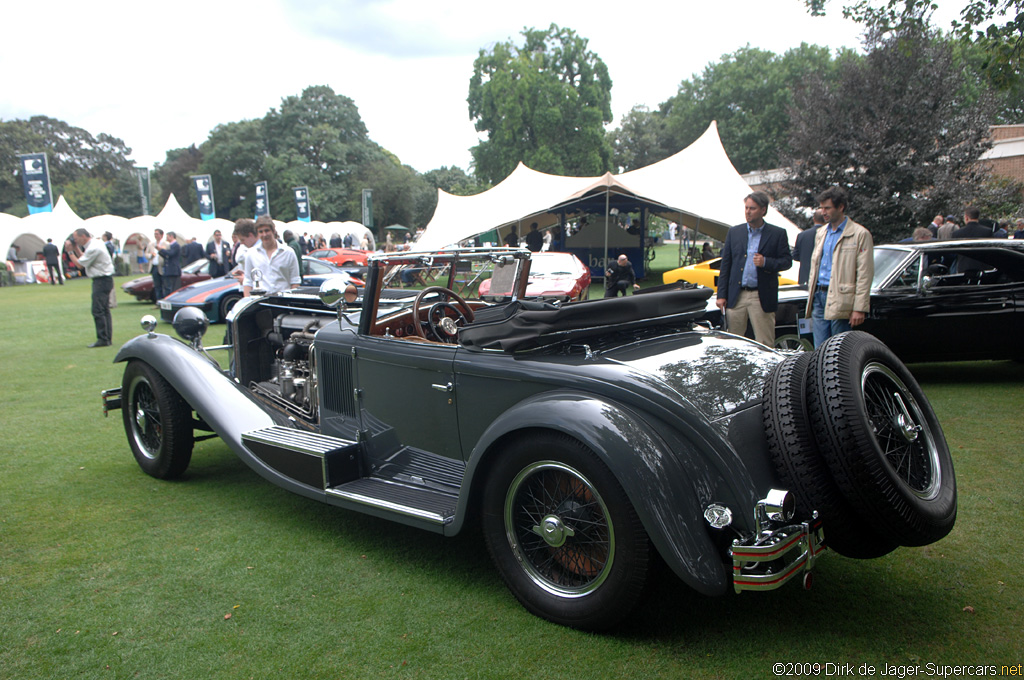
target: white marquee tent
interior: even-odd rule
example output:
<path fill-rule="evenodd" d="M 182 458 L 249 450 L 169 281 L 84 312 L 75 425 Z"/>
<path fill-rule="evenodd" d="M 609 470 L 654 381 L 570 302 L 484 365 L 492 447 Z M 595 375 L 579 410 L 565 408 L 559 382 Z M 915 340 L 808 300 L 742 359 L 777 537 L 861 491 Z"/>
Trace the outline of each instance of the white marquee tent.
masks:
<path fill-rule="evenodd" d="M 522 225 L 536 221 L 543 228 L 556 224 L 564 214 L 603 212 L 615 198 L 627 197 L 651 213 L 690 227 L 722 241 L 729 227 L 743 221 L 743 200 L 752 190 L 736 171 L 721 144 L 716 125 L 713 121 L 704 134 L 690 146 L 670 157 L 646 167 L 618 175 L 607 173 L 601 177 L 562 177 L 534 171 L 521 164 L 503 181 L 488 191 L 472 196 L 455 196 L 439 190 L 437 207 L 434 215 L 416 245 L 425 250 L 443 248 L 486 232 L 517 226 L 519 235 L 523 235 Z M 766 220 L 786 229 L 791 244 L 800 230 L 774 208 L 770 208 Z"/>

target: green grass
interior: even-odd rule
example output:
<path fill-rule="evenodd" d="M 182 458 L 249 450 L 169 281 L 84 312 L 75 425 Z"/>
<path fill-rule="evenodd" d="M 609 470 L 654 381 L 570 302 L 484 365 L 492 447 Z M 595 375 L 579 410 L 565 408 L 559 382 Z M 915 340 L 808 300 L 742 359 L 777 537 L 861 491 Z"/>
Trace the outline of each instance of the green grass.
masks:
<path fill-rule="evenodd" d="M 671 577 L 658 584 L 650 601 L 614 634 L 594 635 L 562 628 L 529 615 L 504 588 L 475 532 L 449 539 L 317 503 L 274 487 L 249 470 L 218 439 L 199 443 L 185 480 L 162 483 L 143 474 L 130 455 L 118 412 L 102 418 L 99 391 L 119 384 L 122 366 L 111 363 L 117 346 L 138 333 L 138 318 L 155 308 L 124 299 L 114 313 L 114 348 L 86 349 L 93 338 L 88 281 L 74 281 L 63 287 L 27 286 L 1 289 L 0 439 L 6 444 L 0 456 L 0 679 L 55 678 L 769 678 L 775 662 L 902 664 L 1016 664 L 1022 661 L 1024 563 L 1018 538 L 1024 531 L 1020 414 L 1024 412 L 1024 363 L 982 362 L 912 367 L 939 415 L 954 455 L 960 490 L 960 514 L 954 533 L 931 547 L 899 550 L 879 560 L 855 561 L 829 553 L 817 564 L 815 587 L 710 599 L 695 595 Z"/>

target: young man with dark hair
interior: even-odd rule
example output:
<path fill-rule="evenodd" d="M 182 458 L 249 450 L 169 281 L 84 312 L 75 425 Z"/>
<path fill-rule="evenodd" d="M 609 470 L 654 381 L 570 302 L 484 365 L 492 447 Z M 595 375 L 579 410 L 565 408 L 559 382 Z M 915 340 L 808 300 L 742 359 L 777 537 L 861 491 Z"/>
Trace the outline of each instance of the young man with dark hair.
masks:
<path fill-rule="evenodd" d="M 865 319 L 870 309 L 870 291 L 873 275 L 873 240 L 870 231 L 846 217 L 848 202 L 847 193 L 841 187 L 831 187 L 818 195 L 819 207 L 827 225 L 817 231 L 809 279 L 808 301 L 805 314 L 812 319 L 814 343 L 816 348 L 830 337 L 859 326 Z"/>

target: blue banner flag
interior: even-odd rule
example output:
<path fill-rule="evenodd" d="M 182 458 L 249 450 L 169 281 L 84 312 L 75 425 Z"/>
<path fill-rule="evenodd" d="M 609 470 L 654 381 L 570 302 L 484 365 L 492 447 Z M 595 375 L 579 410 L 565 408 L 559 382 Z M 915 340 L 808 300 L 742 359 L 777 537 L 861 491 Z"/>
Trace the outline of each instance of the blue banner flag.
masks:
<path fill-rule="evenodd" d="M 203 175 L 191 176 L 196 190 L 201 220 L 209 220 L 215 218 L 215 207 L 211 176 L 207 174 Z"/>
<path fill-rule="evenodd" d="M 19 155 L 24 191 L 28 207 L 29 215 L 41 212 L 51 212 L 53 204 L 46 157 L 45 153 Z"/>
<path fill-rule="evenodd" d="M 267 181 L 262 181 L 255 184 L 256 195 L 255 210 L 255 217 L 258 218 L 265 215 L 269 216 L 269 201 L 267 185 Z"/>
<path fill-rule="evenodd" d="M 309 199 L 308 196 L 308 187 L 297 187 L 293 189 L 295 198 L 297 217 L 297 221 L 310 222 L 311 220 Z"/>

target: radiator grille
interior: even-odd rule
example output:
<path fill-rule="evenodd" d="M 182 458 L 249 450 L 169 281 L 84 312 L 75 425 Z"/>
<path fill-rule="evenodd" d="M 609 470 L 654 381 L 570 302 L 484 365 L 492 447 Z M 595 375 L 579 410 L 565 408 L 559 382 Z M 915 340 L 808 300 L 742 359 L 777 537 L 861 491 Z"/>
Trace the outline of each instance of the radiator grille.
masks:
<path fill-rule="evenodd" d="M 343 415 L 355 417 L 356 413 L 354 392 L 353 361 L 352 356 L 333 352 L 323 352 L 318 356 L 320 401 L 322 408 Z"/>

